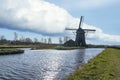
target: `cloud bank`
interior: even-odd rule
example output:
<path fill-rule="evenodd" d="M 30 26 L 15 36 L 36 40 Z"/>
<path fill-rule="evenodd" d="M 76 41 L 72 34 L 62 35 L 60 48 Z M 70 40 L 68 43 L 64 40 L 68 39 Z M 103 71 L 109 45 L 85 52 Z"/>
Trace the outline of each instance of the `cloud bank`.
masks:
<path fill-rule="evenodd" d="M 62 31 L 66 28 L 64 27 L 70 26 L 67 24 L 70 24 L 70 20 L 74 19 L 73 18 L 67 11 L 51 3 L 45 2 L 47 1 L 39 0 L 1 0 L 0 3 L 0 23 L 2 26 L 0 27 L 5 27 L 13 29 L 17 29 L 28 30 L 37 32 L 46 33 L 59 33 L 64 32 Z"/>
<path fill-rule="evenodd" d="M 25 30 L 29 31 L 38 32 L 42 34 L 52 34 L 63 33 L 66 27 L 74 28 L 78 28 L 79 23 L 79 19 L 72 16 L 64 9 L 58 6 L 53 4 L 53 3 L 46 2 L 45 0 L 0 0 L 0 26 L 1 28 L 5 28 L 21 30 Z M 89 28 L 96 29 L 96 32 L 93 34 L 89 34 L 88 37 L 92 38 L 96 38 L 105 41 L 116 42 L 120 42 L 120 36 L 118 35 L 111 35 L 103 33 L 103 31 L 99 28 L 89 25 L 88 25 L 84 23 L 83 28 Z"/>

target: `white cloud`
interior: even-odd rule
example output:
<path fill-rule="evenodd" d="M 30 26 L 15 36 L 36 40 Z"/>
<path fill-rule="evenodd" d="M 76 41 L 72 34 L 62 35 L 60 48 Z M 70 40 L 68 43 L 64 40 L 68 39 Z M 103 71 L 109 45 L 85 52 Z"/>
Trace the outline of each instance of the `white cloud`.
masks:
<path fill-rule="evenodd" d="M 63 33 L 65 28 L 68 27 L 74 28 L 72 27 L 78 28 L 79 19 L 77 18 L 72 17 L 66 10 L 55 5 L 51 3 L 47 2 L 43 0 L 0 0 L 0 27 L 3 28 L 5 27 L 11 29 L 15 28 L 16 29 L 21 30 L 26 30 L 30 31 L 39 32 L 42 34 L 47 33 L 45 34 L 50 34 Z M 85 24 L 84 23 L 83 28 L 87 28 L 96 29 L 96 32 L 93 34 L 89 34 L 88 37 L 92 38 L 96 38 L 105 41 L 116 42 L 120 42 L 120 36 L 118 35 L 111 35 L 103 33 L 103 31 L 99 28 Z"/>
<path fill-rule="evenodd" d="M 31 0 L 3 0 L 5 1 L 0 1 L 0 3 L 3 5 L 0 5 L 0 15 L 1 23 L 11 25 L 11 27 L 9 26 L 7 27 L 11 28 L 15 28 L 26 29 L 40 32 L 55 33 L 59 33 L 64 31 L 62 30 L 64 30 L 66 26 L 70 26 L 68 25 L 70 21 L 71 19 L 72 21 L 72 16 L 65 10 L 51 3 L 45 2 L 47 1 L 39 0 L 33 0 L 35 1 Z"/>
<path fill-rule="evenodd" d="M 102 29 L 89 25 L 85 24 L 83 24 L 83 28 L 87 28 L 94 29 L 97 31 L 94 33 L 88 34 L 89 39 L 90 38 L 94 38 L 98 39 L 102 41 L 111 42 L 118 42 L 119 44 L 120 40 L 120 35 L 113 35 L 104 33 Z"/>

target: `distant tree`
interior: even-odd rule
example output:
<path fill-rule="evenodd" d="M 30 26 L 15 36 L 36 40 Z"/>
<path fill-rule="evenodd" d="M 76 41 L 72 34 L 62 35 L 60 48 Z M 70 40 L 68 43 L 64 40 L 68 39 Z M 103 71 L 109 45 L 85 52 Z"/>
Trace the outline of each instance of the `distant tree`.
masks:
<path fill-rule="evenodd" d="M 41 43 L 45 42 L 44 41 L 43 37 L 42 39 L 41 37 Z"/>
<path fill-rule="evenodd" d="M 69 37 L 67 36 L 65 36 L 64 39 L 64 43 L 68 41 Z"/>
<path fill-rule="evenodd" d="M 0 40 L 5 40 L 5 36 L 3 34 L 1 37 L 0 35 Z"/>
<path fill-rule="evenodd" d="M 0 35 L 0 44 L 6 44 L 7 42 L 7 40 L 3 34 L 1 37 Z"/>
<path fill-rule="evenodd" d="M 48 44 L 51 44 L 52 42 L 51 38 L 49 36 L 48 40 Z"/>
<path fill-rule="evenodd" d="M 18 35 L 15 31 L 14 33 L 14 41 L 17 41 L 18 39 Z"/>
<path fill-rule="evenodd" d="M 59 39 L 59 44 L 62 44 L 63 42 L 61 36 Z"/>
<path fill-rule="evenodd" d="M 38 43 L 38 39 L 36 38 L 34 38 L 34 43 Z"/>
<path fill-rule="evenodd" d="M 28 38 L 26 38 L 25 41 L 25 43 L 32 43 L 32 39 Z"/>
<path fill-rule="evenodd" d="M 44 43 L 46 44 L 47 43 L 47 39 L 44 39 Z"/>
<path fill-rule="evenodd" d="M 19 39 L 20 42 L 25 42 L 25 39 L 22 35 Z"/>

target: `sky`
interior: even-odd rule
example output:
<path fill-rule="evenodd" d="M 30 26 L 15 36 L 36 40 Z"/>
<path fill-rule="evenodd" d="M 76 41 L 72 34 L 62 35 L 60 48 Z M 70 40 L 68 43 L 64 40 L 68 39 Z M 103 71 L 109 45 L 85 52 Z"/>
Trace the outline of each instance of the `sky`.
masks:
<path fill-rule="evenodd" d="M 97 44 L 120 45 L 120 31 L 119 33 L 120 27 L 120 11 L 119 9 L 120 5 L 120 1 L 118 0 L 0 0 L 0 36 L 3 35 L 8 39 L 12 40 L 14 37 L 13 33 L 16 32 L 18 33 L 19 37 L 23 37 L 22 36 L 26 37 L 35 38 L 35 37 L 41 40 L 41 38 L 46 38 L 51 37 L 54 43 L 59 42 L 58 38 L 61 37 L 68 36 L 73 39 L 75 38 L 75 37 L 72 32 L 73 31 L 65 31 L 65 28 L 78 28 L 80 15 L 81 16 L 84 16 L 84 21 L 82 27 L 82 28 L 86 29 L 94 29 L 97 31 L 93 33 L 88 33 L 86 37 L 86 40 L 88 44 Z"/>

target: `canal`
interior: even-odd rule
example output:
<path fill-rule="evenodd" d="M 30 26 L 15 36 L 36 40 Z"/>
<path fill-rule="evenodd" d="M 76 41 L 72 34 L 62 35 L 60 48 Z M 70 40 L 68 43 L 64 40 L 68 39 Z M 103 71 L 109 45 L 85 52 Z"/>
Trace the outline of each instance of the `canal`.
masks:
<path fill-rule="evenodd" d="M 85 49 L 67 50 L 35 50 L 25 49 L 25 50 L 24 54 L 6 55 L 0 56 L 0 80 L 62 80 L 67 76 L 74 71 L 74 69 L 80 66 L 81 64 L 86 63 L 92 58 L 94 57 L 102 51 L 105 49 L 97 48 L 87 48 L 89 49 Z"/>

